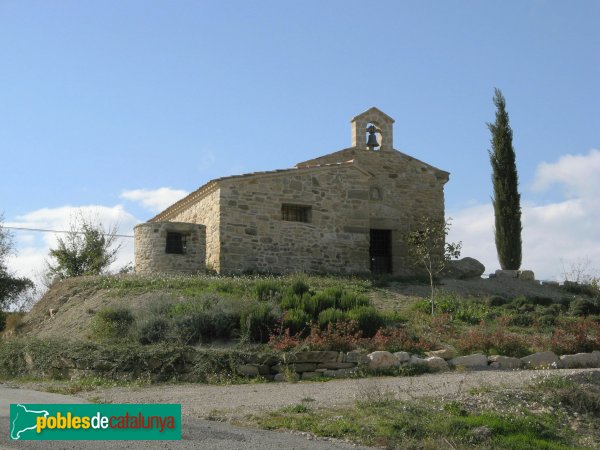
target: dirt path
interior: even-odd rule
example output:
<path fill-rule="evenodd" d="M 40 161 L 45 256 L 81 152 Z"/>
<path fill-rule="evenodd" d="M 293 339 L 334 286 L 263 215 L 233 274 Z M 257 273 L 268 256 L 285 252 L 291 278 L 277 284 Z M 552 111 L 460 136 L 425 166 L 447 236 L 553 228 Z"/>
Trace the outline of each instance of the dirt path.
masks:
<path fill-rule="evenodd" d="M 326 382 L 271 383 L 220 386 L 196 384 L 173 384 L 153 386 L 135 389 L 127 388 L 112 388 L 79 394 L 92 401 L 123 403 L 181 403 L 184 415 L 199 418 L 217 417 L 230 419 L 241 418 L 247 414 L 274 409 L 308 400 L 312 407 L 332 407 L 351 403 L 358 399 L 366 399 L 383 393 L 392 392 L 400 399 L 408 399 L 427 396 L 448 397 L 467 392 L 472 388 L 493 387 L 520 387 L 530 383 L 533 379 L 551 374 L 563 376 L 586 371 L 600 371 L 600 369 L 567 369 L 560 370 L 483 371 L 477 372 L 451 372 L 435 374 L 427 374 L 416 377 L 378 377 L 359 379 L 333 380 Z"/>

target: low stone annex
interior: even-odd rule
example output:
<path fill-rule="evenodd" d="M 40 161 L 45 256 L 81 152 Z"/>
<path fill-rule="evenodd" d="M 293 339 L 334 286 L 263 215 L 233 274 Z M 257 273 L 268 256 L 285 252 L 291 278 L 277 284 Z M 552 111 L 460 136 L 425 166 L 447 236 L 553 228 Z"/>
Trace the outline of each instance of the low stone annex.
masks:
<path fill-rule="evenodd" d="M 293 272 L 342 273 L 390 273 L 396 275 L 410 274 L 403 237 L 420 217 L 427 216 L 441 221 L 444 217 L 444 186 L 450 177 L 448 173 L 393 149 L 393 119 L 374 107 L 351 119 L 352 147 L 296 164 L 294 168 L 219 178 L 209 182 L 146 222 L 135 227 L 135 269 L 137 273 L 195 273 L 209 269 L 225 274 L 248 272 L 286 273 Z"/>

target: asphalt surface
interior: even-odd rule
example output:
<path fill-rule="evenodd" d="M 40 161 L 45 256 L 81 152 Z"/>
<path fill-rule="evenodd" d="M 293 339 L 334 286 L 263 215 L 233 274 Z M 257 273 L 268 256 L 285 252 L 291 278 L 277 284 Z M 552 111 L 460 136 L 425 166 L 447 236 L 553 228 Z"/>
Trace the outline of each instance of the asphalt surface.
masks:
<path fill-rule="evenodd" d="M 24 389 L 16 389 L 0 384 L 0 450 L 15 450 L 19 449 L 46 450 L 96 449 L 100 450 L 125 449 L 230 449 L 258 450 L 307 449 L 369 449 L 338 441 L 316 439 L 303 435 L 235 427 L 226 423 L 197 419 L 185 415 L 185 409 L 182 414 L 182 441 L 18 441 L 10 440 L 9 408 L 11 403 L 90 403 L 78 397 L 47 393 Z"/>

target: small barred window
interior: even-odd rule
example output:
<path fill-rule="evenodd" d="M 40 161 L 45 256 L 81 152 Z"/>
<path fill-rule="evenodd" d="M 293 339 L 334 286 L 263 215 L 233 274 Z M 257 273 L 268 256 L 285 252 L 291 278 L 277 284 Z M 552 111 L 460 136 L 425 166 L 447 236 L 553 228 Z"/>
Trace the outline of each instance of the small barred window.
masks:
<path fill-rule="evenodd" d="M 172 232 L 168 232 L 166 239 L 166 253 L 171 254 L 186 254 L 186 239 L 184 235 L 180 233 Z"/>
<path fill-rule="evenodd" d="M 312 207 L 310 206 L 283 204 L 282 207 L 282 220 L 289 221 L 302 222 L 309 223 L 311 218 L 311 213 Z"/>

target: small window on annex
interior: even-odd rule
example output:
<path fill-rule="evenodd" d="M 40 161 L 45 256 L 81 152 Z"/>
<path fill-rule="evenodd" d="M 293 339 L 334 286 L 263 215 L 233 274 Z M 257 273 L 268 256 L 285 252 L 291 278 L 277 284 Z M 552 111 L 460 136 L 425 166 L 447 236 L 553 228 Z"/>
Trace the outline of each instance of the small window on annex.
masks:
<path fill-rule="evenodd" d="M 303 222 L 307 223 L 311 221 L 311 217 L 312 207 L 310 206 L 295 205 L 287 204 L 282 204 L 282 220 L 288 221 Z"/>
<path fill-rule="evenodd" d="M 168 232 L 166 239 L 166 253 L 171 254 L 186 254 L 186 238 L 183 234 L 175 232 Z"/>

